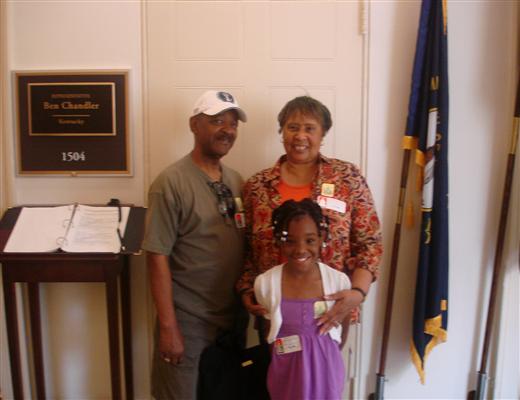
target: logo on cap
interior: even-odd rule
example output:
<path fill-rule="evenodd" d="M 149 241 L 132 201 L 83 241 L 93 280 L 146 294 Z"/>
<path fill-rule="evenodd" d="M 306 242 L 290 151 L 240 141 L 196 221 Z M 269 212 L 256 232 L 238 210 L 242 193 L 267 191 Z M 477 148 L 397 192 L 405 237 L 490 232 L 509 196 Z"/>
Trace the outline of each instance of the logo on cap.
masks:
<path fill-rule="evenodd" d="M 217 95 L 218 98 L 223 101 L 226 102 L 234 103 L 234 99 L 232 95 L 226 92 L 218 92 Z"/>

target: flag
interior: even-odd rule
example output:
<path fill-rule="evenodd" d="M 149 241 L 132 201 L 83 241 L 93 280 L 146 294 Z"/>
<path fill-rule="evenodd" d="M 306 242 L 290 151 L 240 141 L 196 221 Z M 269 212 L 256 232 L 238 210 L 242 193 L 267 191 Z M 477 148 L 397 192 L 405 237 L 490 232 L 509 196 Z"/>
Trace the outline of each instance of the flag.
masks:
<path fill-rule="evenodd" d="M 447 340 L 449 246 L 448 225 L 448 115 L 449 109 L 448 92 L 446 0 L 422 0 L 421 10 L 413 71 L 406 130 L 402 146 L 408 149 L 415 149 L 415 161 L 420 166 L 422 194 L 420 242 L 413 321 L 413 335 L 411 343 L 411 357 L 423 384 L 425 376 L 425 360 L 434 346 Z"/>

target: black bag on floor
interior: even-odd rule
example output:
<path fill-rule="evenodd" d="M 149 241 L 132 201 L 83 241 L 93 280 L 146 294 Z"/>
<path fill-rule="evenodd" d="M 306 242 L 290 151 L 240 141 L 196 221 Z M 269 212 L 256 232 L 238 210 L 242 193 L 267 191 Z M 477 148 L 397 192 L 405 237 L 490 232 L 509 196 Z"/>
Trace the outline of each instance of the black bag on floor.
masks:
<path fill-rule="evenodd" d="M 241 399 L 260 400 L 269 400 L 269 397 L 267 389 L 267 372 L 270 361 L 270 353 L 269 346 L 266 342 L 241 351 L 241 366 L 240 370 L 241 390 Z"/>
<path fill-rule="evenodd" d="M 270 355 L 268 343 L 263 343 L 247 349 L 242 348 L 240 339 L 235 333 L 229 332 L 220 336 L 215 343 L 204 350 L 201 356 L 199 366 L 199 377 L 197 391 L 197 400 L 269 400 L 266 384 Z"/>

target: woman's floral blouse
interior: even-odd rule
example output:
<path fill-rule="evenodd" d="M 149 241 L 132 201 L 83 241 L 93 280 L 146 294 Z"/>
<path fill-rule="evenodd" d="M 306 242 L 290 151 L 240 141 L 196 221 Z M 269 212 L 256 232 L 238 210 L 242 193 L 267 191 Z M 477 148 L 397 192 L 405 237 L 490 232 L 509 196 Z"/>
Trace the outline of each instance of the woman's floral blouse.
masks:
<path fill-rule="evenodd" d="M 345 212 L 336 211 L 321 207 L 329 219 L 329 238 L 320 259 L 328 265 L 351 276 L 355 268 L 363 268 L 371 272 L 375 280 L 379 273 L 378 267 L 382 253 L 382 242 L 380 226 L 370 191 L 364 178 L 356 166 L 348 162 L 320 156 L 318 173 L 312 189 L 313 198 L 316 202 L 324 190 L 329 197 L 345 202 Z M 246 234 L 247 244 L 246 259 L 243 273 L 237 284 L 237 291 L 242 292 L 252 287 L 256 276 L 282 262 L 279 249 L 274 240 L 271 219 L 272 211 L 281 204 L 281 198 L 277 188 L 281 179 L 281 165 L 285 159 L 283 155 L 273 168 L 264 170 L 251 177 L 244 186 L 243 196 L 246 221 Z"/>

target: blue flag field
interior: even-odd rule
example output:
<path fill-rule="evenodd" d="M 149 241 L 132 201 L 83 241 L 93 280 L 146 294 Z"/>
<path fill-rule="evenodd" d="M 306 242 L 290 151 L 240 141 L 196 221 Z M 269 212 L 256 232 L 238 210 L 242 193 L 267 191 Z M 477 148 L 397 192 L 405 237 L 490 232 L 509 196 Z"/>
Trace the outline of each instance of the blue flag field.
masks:
<path fill-rule="evenodd" d="M 413 321 L 413 335 L 411 343 L 411 356 L 423 384 L 425 379 L 425 361 L 431 350 L 438 344 L 447 341 L 448 294 L 449 250 L 448 211 L 448 117 L 449 113 L 446 0 L 423 0 L 422 3 L 414 64 L 406 130 L 403 144 L 405 148 L 416 150 L 416 162 L 422 170 L 422 194 L 420 244 Z"/>

